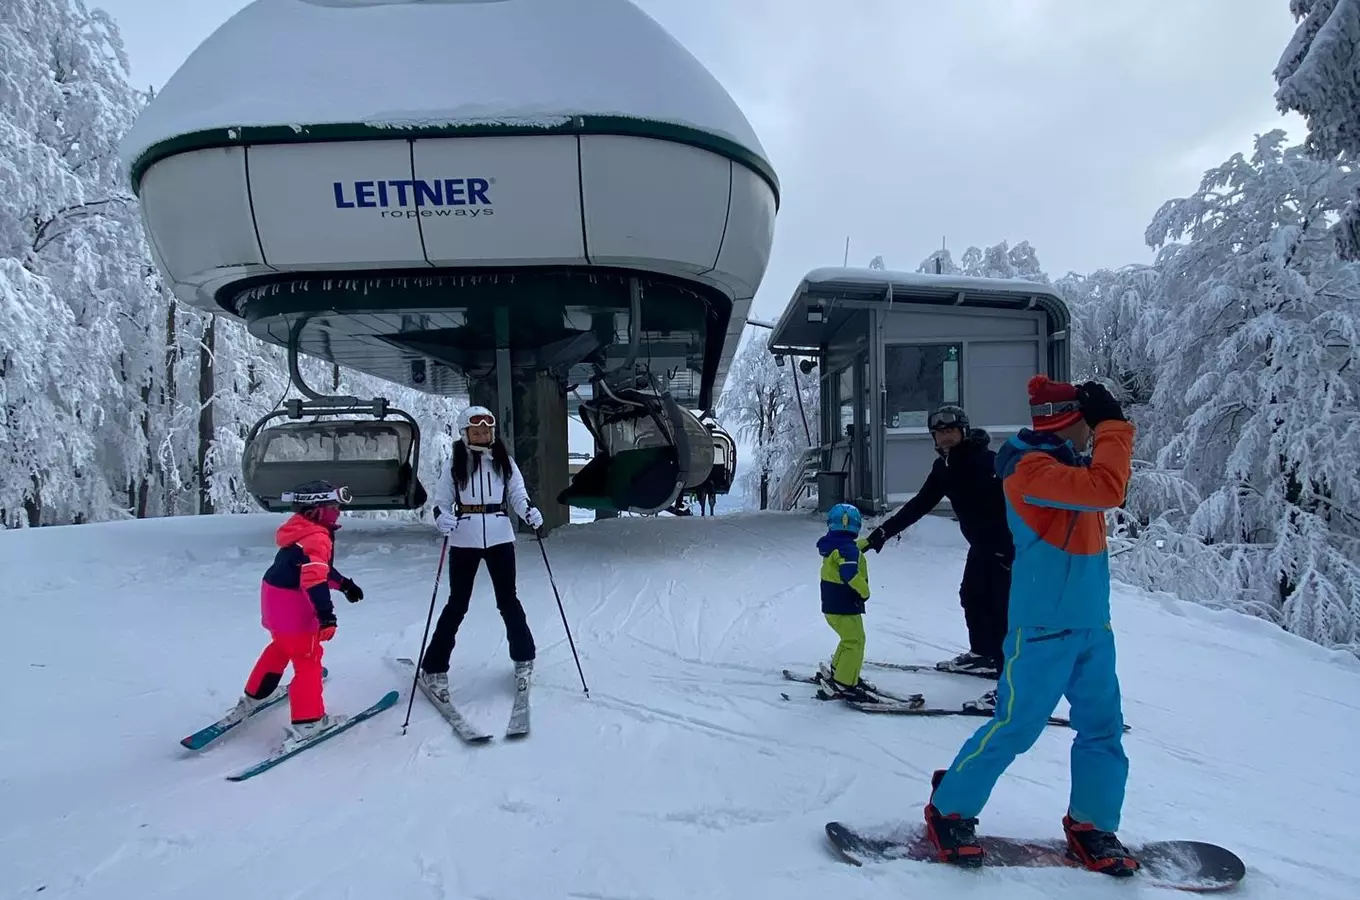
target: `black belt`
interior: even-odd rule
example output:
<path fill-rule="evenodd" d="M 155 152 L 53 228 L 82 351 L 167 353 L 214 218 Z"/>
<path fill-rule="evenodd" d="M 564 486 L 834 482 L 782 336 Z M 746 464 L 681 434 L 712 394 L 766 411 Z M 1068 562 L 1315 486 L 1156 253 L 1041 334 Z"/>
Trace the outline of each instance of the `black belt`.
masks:
<path fill-rule="evenodd" d="M 505 511 L 505 504 L 498 504 L 476 505 L 460 505 L 457 515 L 472 514 L 490 514 L 501 513 Z"/>

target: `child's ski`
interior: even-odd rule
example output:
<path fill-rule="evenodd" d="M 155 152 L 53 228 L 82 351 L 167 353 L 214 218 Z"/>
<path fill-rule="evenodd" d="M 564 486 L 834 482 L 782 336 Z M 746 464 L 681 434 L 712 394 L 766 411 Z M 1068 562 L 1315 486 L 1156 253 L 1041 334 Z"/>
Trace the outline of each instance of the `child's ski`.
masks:
<path fill-rule="evenodd" d="M 870 694 L 884 699 L 893 703 L 920 706 L 924 704 L 924 695 L 918 693 L 910 695 L 901 695 L 881 690 L 877 686 L 864 682 L 865 690 Z M 784 669 L 783 674 L 786 679 L 798 682 L 821 686 L 825 683 L 817 675 L 807 676 L 797 674 L 788 669 Z M 823 700 L 836 699 L 823 690 L 819 690 L 818 697 Z"/>
<path fill-rule="evenodd" d="M 530 721 L 529 691 L 532 669 L 530 665 L 516 665 L 516 691 L 510 716 L 505 734 L 505 738 L 523 738 L 529 734 Z"/>
<path fill-rule="evenodd" d="M 367 709 L 355 714 L 339 725 L 323 732 L 308 740 L 286 749 L 281 749 L 273 755 L 238 773 L 228 776 L 228 780 L 237 782 L 246 780 L 268 770 L 303 751 L 312 747 L 395 705 L 399 698 L 399 692 L 393 690 Z"/>
<path fill-rule="evenodd" d="M 415 679 L 421 692 L 451 726 L 459 738 L 468 744 L 480 744 L 490 741 L 493 736 L 489 733 L 483 732 L 469 722 L 451 702 L 444 702 L 429 693 L 422 681 Z M 414 677 L 415 673 L 415 661 L 403 657 L 393 660 L 400 670 Z"/>
<path fill-rule="evenodd" d="M 215 722 L 182 739 L 181 745 L 191 750 L 200 750 L 230 731 L 246 720 L 286 700 L 291 683 L 286 686 L 279 686 L 273 695 L 244 715 L 241 715 L 234 709 Z M 323 682 L 328 676 L 328 669 L 323 666 L 322 673 Z"/>

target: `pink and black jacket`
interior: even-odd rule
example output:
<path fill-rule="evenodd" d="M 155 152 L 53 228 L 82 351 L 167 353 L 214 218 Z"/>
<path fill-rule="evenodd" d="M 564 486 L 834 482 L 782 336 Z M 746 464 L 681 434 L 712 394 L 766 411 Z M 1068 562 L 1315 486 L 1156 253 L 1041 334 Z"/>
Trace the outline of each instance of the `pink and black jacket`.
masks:
<path fill-rule="evenodd" d="M 296 634 L 315 632 L 323 626 L 336 624 L 335 610 L 330 595 L 331 589 L 340 589 L 343 577 L 333 566 L 334 544 L 333 529 L 295 513 L 276 532 L 276 543 L 279 548 L 273 563 L 263 577 L 261 588 L 261 613 L 263 626 L 273 633 Z"/>

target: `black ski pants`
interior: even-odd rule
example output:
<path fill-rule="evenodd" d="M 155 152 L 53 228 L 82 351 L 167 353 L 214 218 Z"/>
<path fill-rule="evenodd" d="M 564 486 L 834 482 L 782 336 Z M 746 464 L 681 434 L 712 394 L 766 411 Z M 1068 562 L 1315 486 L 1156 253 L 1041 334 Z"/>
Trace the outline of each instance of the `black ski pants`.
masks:
<path fill-rule="evenodd" d="M 468 610 L 480 564 L 484 560 L 492 582 L 498 610 L 504 622 L 511 660 L 516 662 L 534 660 L 536 653 L 535 643 L 522 606 L 516 594 L 516 559 L 514 542 L 507 542 L 484 548 L 449 547 L 449 598 L 439 617 L 422 662 L 422 669 L 432 674 L 448 672 L 457 632 Z"/>
<path fill-rule="evenodd" d="M 978 546 L 969 548 L 959 592 L 968 631 L 971 652 L 997 661 L 999 666 L 1004 658 L 1002 645 L 1008 630 L 1008 610 L 1013 554 L 1009 551 Z"/>

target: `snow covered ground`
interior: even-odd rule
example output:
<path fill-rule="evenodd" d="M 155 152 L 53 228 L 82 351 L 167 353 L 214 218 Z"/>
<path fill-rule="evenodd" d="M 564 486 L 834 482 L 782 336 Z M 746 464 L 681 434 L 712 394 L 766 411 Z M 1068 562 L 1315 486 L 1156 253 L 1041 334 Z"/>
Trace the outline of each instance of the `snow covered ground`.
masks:
<path fill-rule="evenodd" d="M 347 519 L 336 561 L 368 594 L 358 606 L 337 600 L 341 628 L 327 650 L 331 708 L 354 711 L 399 686 L 400 706 L 254 780 L 234 785 L 222 777 L 272 750 L 288 714 L 278 707 L 196 756 L 177 741 L 231 706 L 262 643 L 256 592 L 278 516 L 184 518 L 0 533 L 0 675 L 6 707 L 0 749 L 0 898 L 163 898 L 449 898 L 637 900 L 740 898 L 955 898 L 1088 900 L 1163 892 L 1074 870 L 961 871 L 905 861 L 855 869 L 827 851 L 821 826 L 832 818 L 867 824 L 920 817 L 930 771 L 945 764 L 980 719 L 876 717 L 809 699 L 812 688 L 783 681 L 781 667 L 812 668 L 834 645 L 817 603 L 816 517 L 741 513 L 714 518 L 623 519 L 566 527 L 545 542 L 592 693 L 584 697 L 536 545 L 520 542 L 520 589 L 539 643 L 532 735 L 523 743 L 466 747 L 419 696 L 405 737 L 406 688 L 383 659 L 418 652 L 439 549 L 431 528 Z M 1115 606 L 1132 766 L 1123 834 L 1128 841 L 1191 836 L 1234 848 L 1250 865 L 1242 898 L 1355 898 L 1350 859 L 1358 838 L 1360 665 L 1248 618 L 1120 589 Z M 964 632 L 956 591 L 965 549 L 952 522 L 930 517 L 871 560 L 870 659 L 932 662 L 958 651 Z M 1066 798 L 1069 730 L 1051 727 L 1000 783 L 980 827 L 1017 836 L 1057 836 Z M 513 690 L 503 633 L 484 573 L 454 656 L 455 698 L 477 723 L 499 733 Z M 987 683 L 972 679 L 868 670 L 883 688 L 923 690 L 943 703 L 975 696 Z"/>

